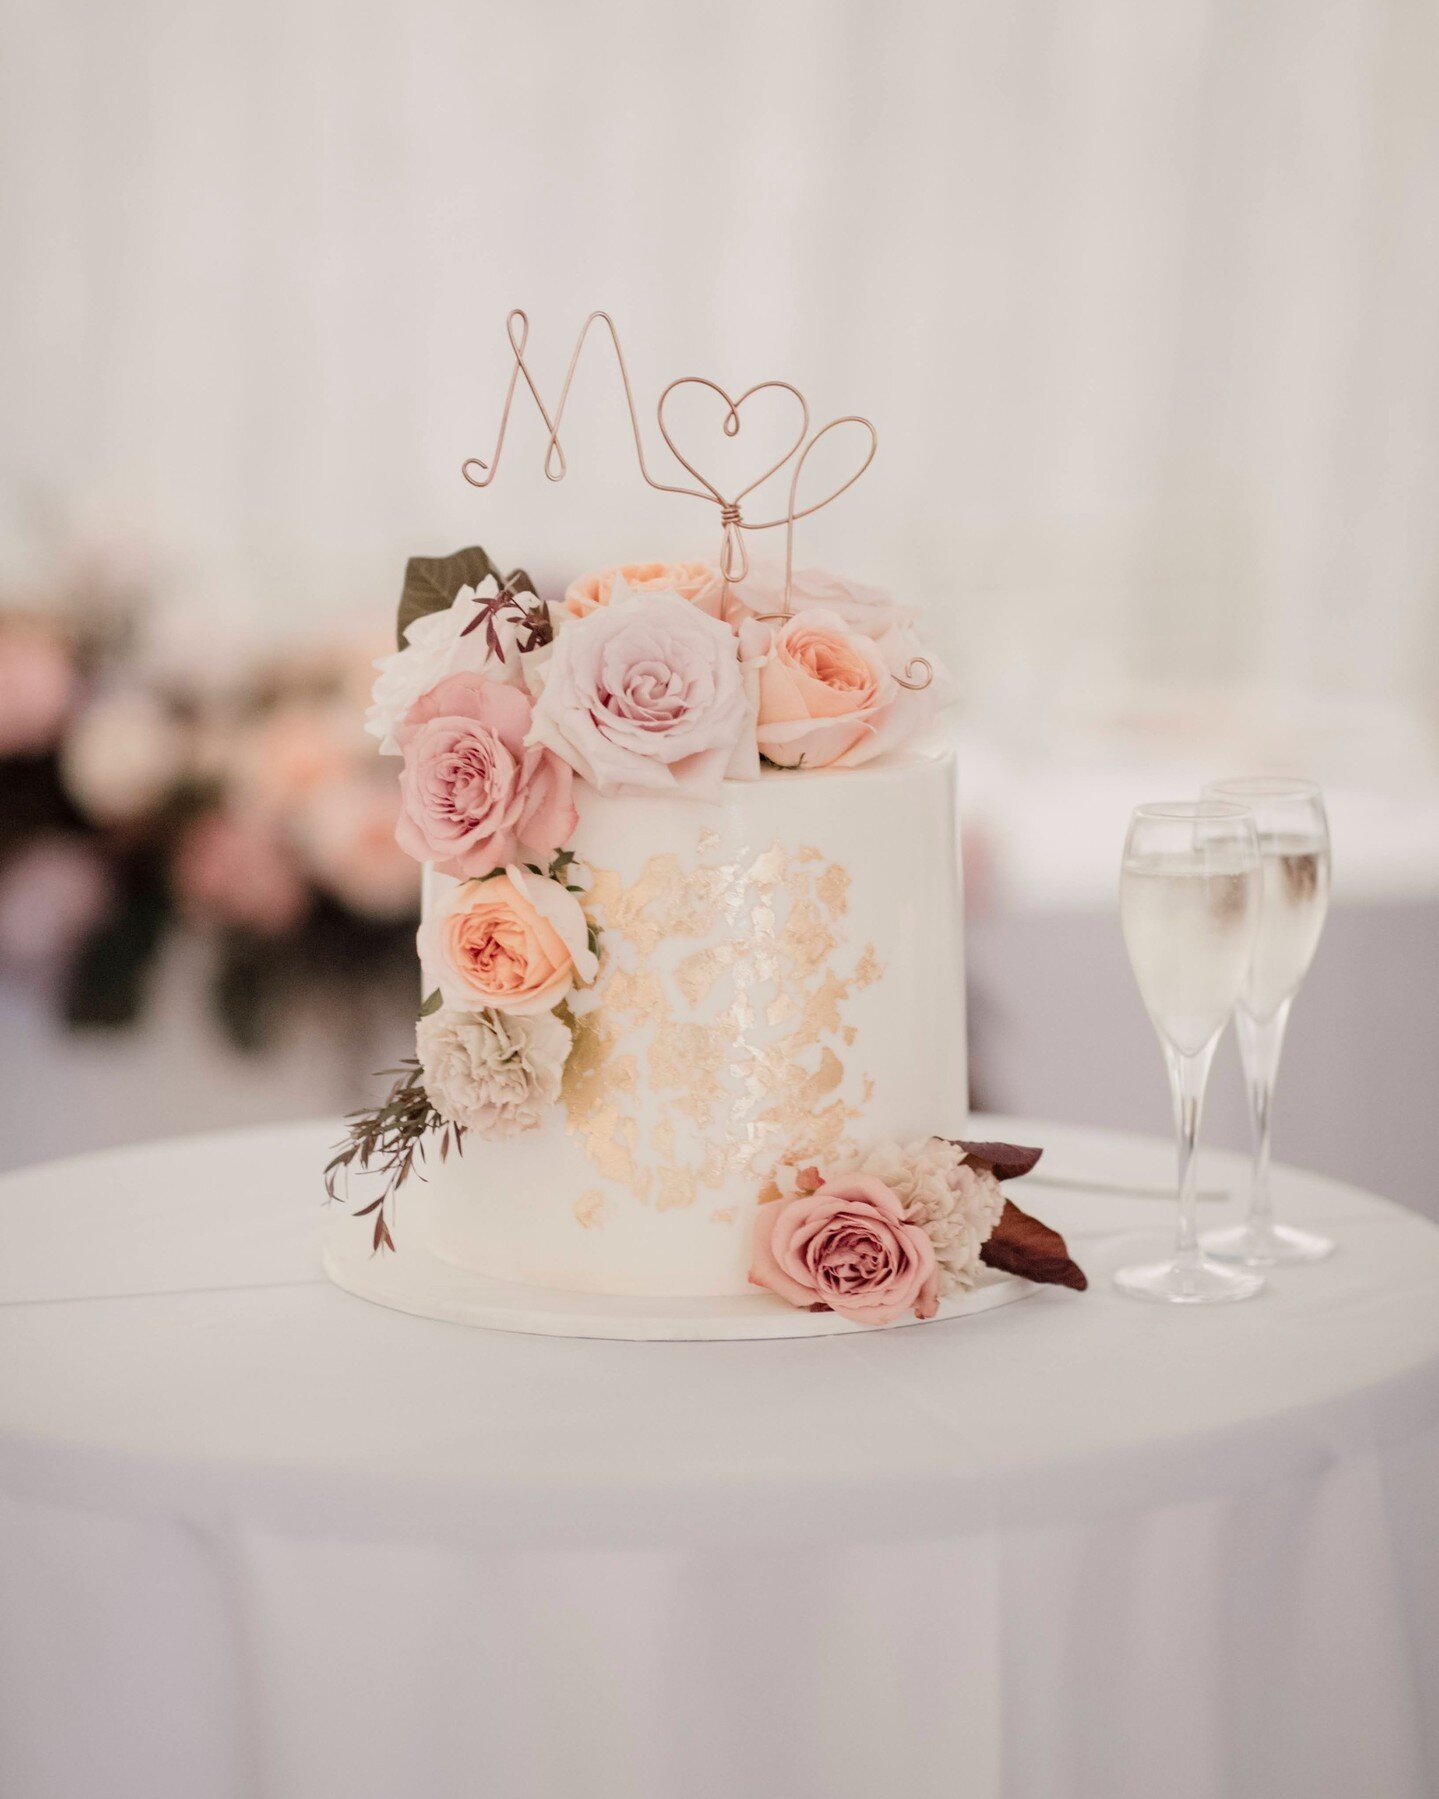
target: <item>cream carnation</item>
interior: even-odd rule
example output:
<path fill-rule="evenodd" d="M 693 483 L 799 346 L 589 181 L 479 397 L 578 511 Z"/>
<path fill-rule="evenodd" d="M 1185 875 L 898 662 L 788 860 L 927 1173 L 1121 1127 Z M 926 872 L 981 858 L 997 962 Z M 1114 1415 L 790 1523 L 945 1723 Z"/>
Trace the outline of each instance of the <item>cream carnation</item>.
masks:
<path fill-rule="evenodd" d="M 495 622 L 505 656 L 498 662 L 489 651 L 485 626 L 465 632 L 477 616 L 475 601 L 493 596 L 499 589 L 492 576 L 478 586 L 462 588 L 449 608 L 429 613 L 413 621 L 406 630 L 404 648 L 379 659 L 373 664 L 379 672 L 372 691 L 372 704 L 366 713 L 365 730 L 380 741 L 381 754 L 400 755 L 397 733 L 414 705 L 443 679 L 460 672 L 485 673 L 492 679 L 521 685 L 523 681 L 522 659 L 515 643 L 515 623 L 502 614 Z"/>
<path fill-rule="evenodd" d="M 567 1025 L 553 1012 L 518 1018 L 486 1010 L 472 1015 L 443 1008 L 417 1022 L 417 1050 L 429 1103 L 448 1121 L 489 1139 L 509 1138 L 539 1128 L 544 1110 L 558 1099 L 563 1071 L 573 1038 Z"/>
<path fill-rule="evenodd" d="M 945 1139 L 933 1137 L 902 1145 L 889 1141 L 875 1145 L 859 1163 L 859 1170 L 882 1181 L 899 1198 L 908 1219 L 922 1227 L 934 1245 L 942 1293 L 946 1295 L 971 1288 L 980 1266 L 980 1251 L 998 1223 L 1005 1202 L 998 1180 L 989 1168 L 969 1164 L 963 1150 Z"/>

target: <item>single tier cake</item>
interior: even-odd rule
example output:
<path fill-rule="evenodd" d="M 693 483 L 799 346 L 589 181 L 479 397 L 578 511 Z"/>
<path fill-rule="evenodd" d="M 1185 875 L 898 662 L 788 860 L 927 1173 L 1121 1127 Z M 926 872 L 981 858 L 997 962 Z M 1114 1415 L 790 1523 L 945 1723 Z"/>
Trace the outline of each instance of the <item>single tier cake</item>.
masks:
<path fill-rule="evenodd" d="M 499 1141 L 465 1140 L 464 1153 L 431 1168 L 406 1221 L 444 1258 L 489 1276 L 576 1291 L 637 1295 L 715 1295 L 747 1292 L 756 1206 L 775 1195 L 775 1169 L 851 1160 L 870 1138 L 960 1137 L 967 1117 L 961 921 L 952 752 L 933 748 L 851 770 L 769 771 L 752 782 L 726 782 L 717 803 L 581 793 L 572 847 L 587 887 L 582 904 L 599 931 L 600 967 L 593 983 L 570 999 L 574 1036 L 558 1100 L 534 1130 Z M 455 881 L 429 873 L 426 913 Z M 426 992 L 435 989 L 440 970 L 425 969 Z"/>

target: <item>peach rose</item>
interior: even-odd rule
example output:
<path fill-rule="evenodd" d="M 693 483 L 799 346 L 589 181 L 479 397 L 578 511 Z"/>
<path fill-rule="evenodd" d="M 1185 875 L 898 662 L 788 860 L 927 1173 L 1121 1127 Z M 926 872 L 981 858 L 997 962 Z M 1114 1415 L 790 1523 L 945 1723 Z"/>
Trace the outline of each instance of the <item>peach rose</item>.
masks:
<path fill-rule="evenodd" d="M 768 760 L 783 767 L 826 767 L 851 756 L 874 736 L 877 723 L 889 712 L 900 690 L 874 641 L 848 630 L 839 616 L 815 608 L 798 614 L 775 628 L 748 621 L 740 628 L 741 655 L 746 664 L 758 669 L 758 748 Z"/>
<path fill-rule="evenodd" d="M 588 925 L 577 900 L 560 883 L 512 865 L 504 871 L 456 886 L 424 919 L 418 933 L 419 955 L 428 980 L 436 982 L 445 1004 L 466 1013 L 485 1008 L 522 1016 L 551 1010 L 566 998 L 576 981 L 589 983 L 597 971 L 597 960 L 588 945 Z"/>
<path fill-rule="evenodd" d="M 674 593 L 712 616 L 720 616 L 723 584 L 719 572 L 702 560 L 680 563 L 655 562 L 619 565 L 585 575 L 571 583 L 565 594 L 564 609 L 574 617 L 583 617 L 609 604 L 617 579 L 634 592 L 664 591 Z"/>
<path fill-rule="evenodd" d="M 874 1175 L 850 1174 L 787 1201 L 762 1204 L 756 1215 L 750 1283 L 772 1291 L 796 1307 L 829 1309 L 855 1322 L 872 1325 L 890 1324 L 912 1308 L 917 1318 L 931 1318 L 937 1310 L 939 1287 L 935 1250 L 926 1230 L 911 1222 L 895 1193 Z"/>
<path fill-rule="evenodd" d="M 899 677 L 919 672 L 920 644 L 907 627 L 895 626 L 877 638 L 851 629 L 839 615 L 814 606 L 777 625 L 745 619 L 738 631 L 742 667 L 758 689 L 757 745 L 761 756 L 781 767 L 857 766 L 899 746 L 932 719 L 947 696 L 948 680 L 931 656 L 922 658 L 930 667 L 931 682 L 923 687 L 906 686 Z"/>

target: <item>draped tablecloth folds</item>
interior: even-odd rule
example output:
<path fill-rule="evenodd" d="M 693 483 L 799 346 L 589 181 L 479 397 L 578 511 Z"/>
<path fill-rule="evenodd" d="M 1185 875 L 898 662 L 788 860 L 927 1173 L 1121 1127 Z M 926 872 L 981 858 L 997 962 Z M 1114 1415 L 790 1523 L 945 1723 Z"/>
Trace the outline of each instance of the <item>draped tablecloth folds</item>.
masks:
<path fill-rule="evenodd" d="M 318 1269 L 319 1171 L 338 1128 L 326 1122 L 172 1141 L 20 1172 L 0 1182 L 0 1793 L 22 1799 L 253 1799 L 474 1799 L 847 1799 L 851 1795 L 1211 1799 L 1422 1799 L 1439 1778 L 1439 1228 L 1376 1198 L 1288 1169 L 1276 1181 L 1285 1214 L 1337 1236 L 1340 1252 L 1323 1266 L 1281 1271 L 1258 1302 L 1191 1313 L 1121 1300 L 1107 1275 L 1172 1222 L 1162 1201 L 1056 1187 L 1041 1202 L 1092 1278 L 1087 1295 L 1054 1290 L 973 1319 L 814 1341 L 643 1344 L 519 1337 L 415 1319 L 367 1305 L 326 1284 Z M 975 1134 L 1046 1144 L 1042 1175 L 1162 1186 L 1171 1152 L 1156 1142 L 991 1118 Z M 1211 1156 L 1203 1184 L 1243 1187 L 1239 1162 Z"/>

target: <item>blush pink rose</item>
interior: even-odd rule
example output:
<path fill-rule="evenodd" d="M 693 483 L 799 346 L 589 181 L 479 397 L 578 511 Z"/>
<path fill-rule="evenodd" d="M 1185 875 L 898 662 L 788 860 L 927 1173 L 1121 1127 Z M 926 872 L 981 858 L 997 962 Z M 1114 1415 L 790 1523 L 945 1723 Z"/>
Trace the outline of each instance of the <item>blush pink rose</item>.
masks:
<path fill-rule="evenodd" d="M 542 744 L 525 745 L 534 710 L 529 696 L 519 688 L 467 671 L 442 680 L 415 703 L 394 735 L 404 760 L 400 781 L 402 808 L 395 839 L 410 855 L 454 876 L 482 877 L 522 856 L 545 862 L 568 841 L 579 821 L 572 797 L 573 772 L 568 763 Z"/>
<path fill-rule="evenodd" d="M 170 873 L 183 911 L 195 922 L 228 924 L 248 929 L 264 936 L 282 936 L 299 924 L 309 906 L 308 889 L 286 852 L 260 820 L 241 814 L 221 811 L 205 815 L 190 828 L 180 844 Z"/>
<path fill-rule="evenodd" d="M 515 865 L 484 879 L 461 883 L 427 913 L 418 932 L 418 949 L 427 980 L 434 980 L 446 1005 L 465 1013 L 487 1008 L 523 1016 L 551 1010 L 567 997 L 576 981 L 589 983 L 597 971 L 597 959 L 588 947 L 588 924 L 578 903 L 562 884 Z"/>
<path fill-rule="evenodd" d="M 15 619 L 0 626 L 0 757 L 37 755 L 53 746 L 75 693 L 77 679 L 74 665 L 63 639 L 37 622 Z"/>
<path fill-rule="evenodd" d="M 619 565 L 582 576 L 570 584 L 565 594 L 564 609 L 574 617 L 584 617 L 610 603 L 617 581 L 633 592 L 663 591 L 673 593 L 712 616 L 720 616 L 723 584 L 719 571 L 702 560 L 678 563 L 651 562 Z"/>
<path fill-rule="evenodd" d="M 548 746 L 602 793 L 638 795 L 656 793 L 718 802 L 724 778 L 757 778 L 752 705 L 738 660 L 733 632 L 672 592 L 616 593 L 611 604 L 566 624 L 558 633 L 535 708 L 530 741 Z"/>
<path fill-rule="evenodd" d="M 789 1200 L 761 1205 L 756 1216 L 750 1283 L 772 1291 L 796 1307 L 825 1307 L 859 1324 L 890 1324 L 910 1310 L 920 1319 L 932 1318 L 938 1307 L 939 1284 L 935 1252 L 927 1232 L 909 1220 L 895 1193 L 877 1177 L 853 1173 Z"/>

